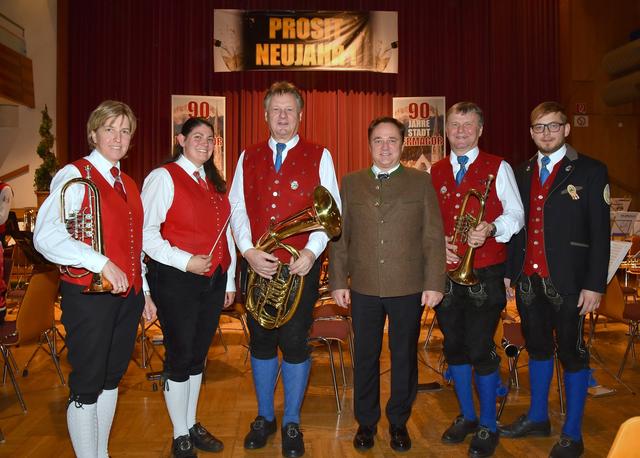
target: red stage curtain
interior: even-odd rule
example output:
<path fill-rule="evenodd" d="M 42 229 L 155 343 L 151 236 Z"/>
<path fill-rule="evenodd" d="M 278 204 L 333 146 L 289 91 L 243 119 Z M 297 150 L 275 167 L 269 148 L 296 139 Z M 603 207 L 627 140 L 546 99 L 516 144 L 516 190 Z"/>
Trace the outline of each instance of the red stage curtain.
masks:
<path fill-rule="evenodd" d="M 68 109 L 68 119 L 58 119 L 69 146 L 68 159 L 73 160 L 87 153 L 85 125 L 89 112 L 104 99 L 122 100 L 130 104 L 139 119 L 138 130 L 123 168 L 141 184 L 145 175 L 169 156 L 171 141 L 170 94 L 224 95 L 227 101 L 226 134 L 227 177 L 232 177 L 241 148 L 268 137 L 262 106 L 263 91 L 275 80 L 291 80 L 303 89 L 306 105 L 300 132 L 303 136 L 327 146 L 333 155 L 338 176 L 369 165 L 366 132 L 369 121 L 377 116 L 391 114 L 392 96 L 447 96 L 447 106 L 461 100 L 473 100 L 485 110 L 485 125 L 481 146 L 504 157 L 513 164 L 521 162 L 535 151 L 527 130 L 529 111 L 540 101 L 559 98 L 558 51 L 558 0 L 506 0 L 306 1 L 303 8 L 325 10 L 398 10 L 400 64 L 398 75 L 352 72 L 252 72 L 215 74 L 212 66 L 213 8 L 272 9 L 301 9 L 298 1 L 146 0 L 69 0 L 61 10 L 60 31 L 68 41 L 68 49 L 60 50 L 68 65 L 67 77 L 58 81 Z"/>

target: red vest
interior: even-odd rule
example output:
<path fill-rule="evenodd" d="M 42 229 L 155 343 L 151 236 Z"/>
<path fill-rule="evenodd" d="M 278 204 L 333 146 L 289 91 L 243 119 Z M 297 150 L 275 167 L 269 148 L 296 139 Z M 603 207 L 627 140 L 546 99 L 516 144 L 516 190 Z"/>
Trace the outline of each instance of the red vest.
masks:
<path fill-rule="evenodd" d="M 451 164 L 448 158 L 439 161 L 431 167 L 432 182 L 438 197 L 445 235 L 452 236 L 455 230 L 454 223 L 458 216 L 465 196 L 470 189 L 474 189 L 483 194 L 486 187 L 486 181 L 490 173 L 496 177 L 503 158 L 480 151 L 478 157 L 469 167 L 459 187 L 455 181 Z M 474 263 L 474 268 L 481 268 L 505 262 L 506 258 L 506 249 L 505 244 L 497 243 L 493 237 L 488 237 L 483 246 L 475 250 Z M 494 179 L 486 202 L 483 221 L 492 222 L 503 213 L 503 207 L 497 195 Z M 474 196 L 468 199 L 465 212 L 477 216 L 479 212 L 479 202 Z M 456 244 L 458 248 L 457 253 L 462 256 L 469 247 L 466 243 L 462 243 L 459 236 Z"/>
<path fill-rule="evenodd" d="M 217 239 L 216 247 L 212 255 L 212 267 L 207 276 L 212 275 L 219 264 L 223 272 L 227 271 L 231 261 L 227 243 L 226 226 L 230 212 L 230 206 L 226 196 L 215 191 L 215 187 L 211 181 L 206 179 L 209 190 L 206 191 L 176 163 L 170 163 L 163 166 L 170 173 L 174 186 L 174 196 L 172 205 L 166 214 L 166 218 L 160 230 L 163 239 L 167 240 L 170 244 L 190 253 L 208 255 Z"/>
<path fill-rule="evenodd" d="M 245 203 L 254 244 L 269 228 L 272 223 L 279 222 L 293 214 L 311 205 L 313 201 L 313 191 L 320 183 L 319 170 L 320 162 L 324 148 L 300 139 L 294 148 L 288 151 L 287 156 L 279 172 L 274 172 L 273 153 L 267 141 L 250 147 L 245 150 L 243 162 L 243 179 Z M 299 250 L 304 249 L 309 237 L 309 232 L 287 238 L 285 243 Z M 291 255 L 282 248 L 271 252 L 283 262 L 289 263 Z"/>
<path fill-rule="evenodd" d="M 126 202 L 93 166 L 87 159 L 81 159 L 72 163 L 81 173 L 85 178 L 85 166 L 92 167 L 91 180 L 98 190 L 100 197 L 101 223 L 104 254 L 108 258 L 126 274 L 129 284 L 129 289 L 121 295 L 126 296 L 132 288 L 138 293 L 142 289 L 141 264 L 143 216 L 143 209 L 138 188 L 133 180 L 127 175 L 121 172 L 120 176 L 123 182 L 127 197 Z M 62 274 L 62 280 L 72 283 L 87 286 L 91 282 L 92 274 L 79 278 L 75 278 Z M 89 205 L 87 189 L 85 186 L 85 196 L 82 204 L 81 211 L 87 211 Z M 73 273 L 87 272 L 85 269 L 72 269 Z M 82 240 L 87 244 L 87 240 Z"/>
<path fill-rule="evenodd" d="M 546 180 L 544 186 L 540 186 L 539 173 L 539 167 L 536 167 L 536 171 L 531 176 L 531 183 L 529 209 L 529 216 L 527 226 L 527 242 L 523 272 L 525 275 L 530 276 L 536 273 L 543 278 L 549 277 L 548 267 L 544 250 L 544 204 L 559 168 L 559 164 L 556 165 Z"/>
<path fill-rule="evenodd" d="M 0 191 L 1 193 L 3 189 L 10 186 L 6 183 L 2 182 L 0 184 Z M 0 225 L 0 234 L 3 234 L 5 231 L 6 223 L 4 223 Z"/>

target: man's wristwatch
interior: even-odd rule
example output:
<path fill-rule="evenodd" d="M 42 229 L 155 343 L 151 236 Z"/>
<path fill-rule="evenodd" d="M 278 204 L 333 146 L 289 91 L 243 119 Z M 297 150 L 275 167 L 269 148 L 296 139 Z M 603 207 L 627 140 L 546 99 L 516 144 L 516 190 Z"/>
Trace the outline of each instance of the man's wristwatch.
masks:
<path fill-rule="evenodd" d="M 497 229 L 495 224 L 493 223 L 491 223 L 491 227 L 492 227 L 488 235 L 488 237 L 495 237 Z"/>

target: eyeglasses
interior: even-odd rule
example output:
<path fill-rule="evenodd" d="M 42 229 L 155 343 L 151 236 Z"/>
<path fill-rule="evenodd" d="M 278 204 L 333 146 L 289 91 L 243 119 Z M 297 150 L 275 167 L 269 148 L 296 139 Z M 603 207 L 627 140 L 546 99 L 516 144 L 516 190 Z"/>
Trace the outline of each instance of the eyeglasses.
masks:
<path fill-rule="evenodd" d="M 537 134 L 541 134 L 547 129 L 552 133 L 558 132 L 566 123 L 551 122 L 546 124 L 534 124 L 530 126 L 533 132 Z"/>

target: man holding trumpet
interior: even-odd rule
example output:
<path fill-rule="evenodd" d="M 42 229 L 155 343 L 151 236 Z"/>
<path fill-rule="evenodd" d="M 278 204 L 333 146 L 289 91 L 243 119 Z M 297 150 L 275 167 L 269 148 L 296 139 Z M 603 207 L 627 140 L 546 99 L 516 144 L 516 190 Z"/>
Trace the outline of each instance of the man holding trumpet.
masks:
<path fill-rule="evenodd" d="M 499 370 L 500 359 L 496 353 L 493 338 L 501 312 L 506 304 L 504 277 L 507 241 L 524 226 L 524 212 L 512 169 L 503 159 L 478 149 L 478 142 L 483 130 L 483 111 L 473 102 L 459 102 L 447 110 L 446 132 L 451 148 L 449 159 L 437 162 L 431 169 L 432 180 L 438 199 L 444 226 L 447 266 L 449 273 L 442 302 L 435 308 L 439 325 L 444 335 L 444 352 L 449 367 L 447 373 L 453 380 L 461 412 L 441 438 L 444 443 L 460 443 L 469 434 L 474 433 L 469 449 L 469 455 L 473 457 L 487 457 L 493 455 L 498 442 L 496 419 L 496 391 L 500 385 Z M 478 279 L 470 285 L 463 285 L 451 271 L 457 267 L 467 250 L 474 250 L 469 267 Z M 483 213 L 482 221 L 472 221 L 465 235 L 462 230 L 455 231 L 456 219 L 465 218 L 462 212 L 476 218 Z M 479 419 L 475 412 L 472 388 L 472 372 L 474 372 L 480 405 Z M 486 196 L 482 213 L 480 201 L 472 195 L 463 206 L 464 197 L 473 190 Z M 458 235 L 453 240 L 454 230 Z"/>

